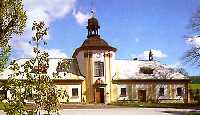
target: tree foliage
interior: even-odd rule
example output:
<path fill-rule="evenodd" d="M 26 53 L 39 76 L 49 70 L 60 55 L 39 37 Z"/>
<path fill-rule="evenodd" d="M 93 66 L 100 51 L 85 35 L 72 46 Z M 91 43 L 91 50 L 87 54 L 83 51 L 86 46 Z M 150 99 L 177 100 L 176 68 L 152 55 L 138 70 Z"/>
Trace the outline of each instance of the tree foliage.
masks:
<path fill-rule="evenodd" d="M 200 46 L 198 45 L 192 44 L 194 45 L 190 48 L 192 49 L 187 50 L 184 55 L 183 58 L 182 57 L 184 63 L 186 64 L 190 64 L 197 67 L 200 67 Z M 192 30 L 194 35 L 191 35 L 193 36 L 189 38 L 192 39 L 200 39 L 200 34 L 199 36 L 200 32 L 200 7 L 193 15 L 191 19 L 191 23 L 190 26 Z"/>
<path fill-rule="evenodd" d="M 9 57 L 9 53 L 11 48 L 8 43 L 13 34 L 20 34 L 23 32 L 26 22 L 26 18 L 27 20 L 26 14 L 23 8 L 23 0 L 0 0 L 0 71 L 2 71 L 7 63 Z"/>
<path fill-rule="evenodd" d="M 183 57 L 184 63 L 193 65 L 197 67 L 199 67 L 200 65 L 200 47 L 194 46 L 192 48 L 185 52 L 184 56 Z"/>
<path fill-rule="evenodd" d="M 26 23 L 26 14 L 23 8 L 23 4 L 22 0 L 1 0 L 0 3 L 0 47 L 5 47 L 3 46 L 7 45 L 9 39 L 13 33 L 17 34 L 21 34 L 22 33 Z"/>
<path fill-rule="evenodd" d="M 6 67 L 10 54 L 11 47 L 8 45 L 6 46 L 1 48 L 0 57 L 0 72 L 2 72 Z"/>
<path fill-rule="evenodd" d="M 189 76 L 188 72 L 183 68 L 176 68 L 176 71 L 186 76 Z"/>
<path fill-rule="evenodd" d="M 47 45 L 44 39 L 44 36 L 47 35 L 47 29 L 43 21 L 38 23 L 34 22 L 32 30 L 36 32 L 35 36 L 32 37 L 32 41 L 30 43 L 34 44 L 33 51 L 36 55 L 34 58 L 28 60 L 22 65 L 20 65 L 15 61 L 12 62 L 10 68 L 14 73 L 10 75 L 9 79 L 5 82 L 2 84 L 2 88 L 6 90 L 11 92 L 11 98 L 7 99 L 7 103 L 5 107 L 5 112 L 6 112 L 11 115 L 16 114 L 24 114 L 29 113 L 36 114 L 40 114 L 40 110 L 44 110 L 48 112 L 48 114 L 51 112 L 57 112 L 59 108 L 59 97 L 63 97 L 68 94 L 62 92 L 64 92 L 64 91 L 57 89 L 54 83 L 52 78 L 47 74 L 47 70 L 49 66 L 49 62 L 48 53 L 47 53 L 39 48 L 39 45 L 43 44 Z M 27 105 L 26 100 L 30 100 L 34 102 L 34 106 L 30 107 L 32 108 L 27 108 Z"/>
<path fill-rule="evenodd" d="M 193 14 L 191 21 L 191 27 L 194 32 L 199 32 L 200 30 L 200 8 L 196 9 L 198 10 Z"/>

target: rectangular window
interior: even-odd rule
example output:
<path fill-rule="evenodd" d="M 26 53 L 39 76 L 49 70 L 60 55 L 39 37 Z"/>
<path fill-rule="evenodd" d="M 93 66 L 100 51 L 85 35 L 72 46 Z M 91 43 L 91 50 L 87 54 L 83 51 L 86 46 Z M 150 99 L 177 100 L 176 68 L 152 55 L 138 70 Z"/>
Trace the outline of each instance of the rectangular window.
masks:
<path fill-rule="evenodd" d="M 78 96 L 78 88 L 72 88 L 72 96 Z"/>
<path fill-rule="evenodd" d="M 104 76 L 104 63 L 99 61 L 98 61 L 94 63 L 94 70 L 95 68 L 94 73 L 95 78 L 96 77 L 100 77 Z"/>
<path fill-rule="evenodd" d="M 160 88 L 159 91 L 159 96 L 164 96 L 164 88 Z"/>
<path fill-rule="evenodd" d="M 7 91 L 5 90 L 0 90 L 0 97 L 3 99 L 7 99 Z"/>
<path fill-rule="evenodd" d="M 182 96 L 182 88 L 177 88 L 177 96 Z"/>
<path fill-rule="evenodd" d="M 33 73 L 43 73 L 43 74 L 47 73 L 47 70 L 48 68 L 44 66 L 39 67 L 41 66 L 37 67 L 39 66 L 34 66 L 31 71 Z"/>
<path fill-rule="evenodd" d="M 121 92 L 120 96 L 122 97 L 126 97 L 126 88 L 121 88 Z"/>

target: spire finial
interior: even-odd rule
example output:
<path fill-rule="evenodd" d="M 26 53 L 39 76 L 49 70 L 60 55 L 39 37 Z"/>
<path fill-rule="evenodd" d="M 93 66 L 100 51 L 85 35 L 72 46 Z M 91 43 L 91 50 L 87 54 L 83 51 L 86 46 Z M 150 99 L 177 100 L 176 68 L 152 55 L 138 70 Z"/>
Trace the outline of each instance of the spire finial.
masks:
<path fill-rule="evenodd" d="M 92 8 L 90 12 L 92 17 L 95 17 L 95 12 Z"/>
<path fill-rule="evenodd" d="M 92 17 L 95 17 L 95 0 L 91 0 L 91 8 L 90 12 Z"/>

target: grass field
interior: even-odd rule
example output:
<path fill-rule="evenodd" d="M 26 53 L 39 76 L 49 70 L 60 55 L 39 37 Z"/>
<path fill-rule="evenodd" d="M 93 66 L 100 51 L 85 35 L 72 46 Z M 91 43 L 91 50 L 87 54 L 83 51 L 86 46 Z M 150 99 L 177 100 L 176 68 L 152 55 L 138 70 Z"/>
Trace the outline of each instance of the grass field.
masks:
<path fill-rule="evenodd" d="M 195 89 L 200 89 L 200 84 L 189 84 L 190 88 Z"/>

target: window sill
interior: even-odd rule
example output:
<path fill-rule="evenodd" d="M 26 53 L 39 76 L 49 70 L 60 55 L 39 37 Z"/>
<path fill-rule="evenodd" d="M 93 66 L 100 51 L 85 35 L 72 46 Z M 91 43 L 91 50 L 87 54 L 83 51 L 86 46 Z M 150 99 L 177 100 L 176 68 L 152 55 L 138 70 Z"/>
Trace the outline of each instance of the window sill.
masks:
<path fill-rule="evenodd" d="M 176 97 L 181 98 L 184 96 L 176 95 Z"/>
<path fill-rule="evenodd" d="M 127 95 L 120 95 L 120 97 L 127 97 Z"/>
<path fill-rule="evenodd" d="M 79 98 L 79 96 L 72 96 L 71 99 L 75 99 Z"/>

